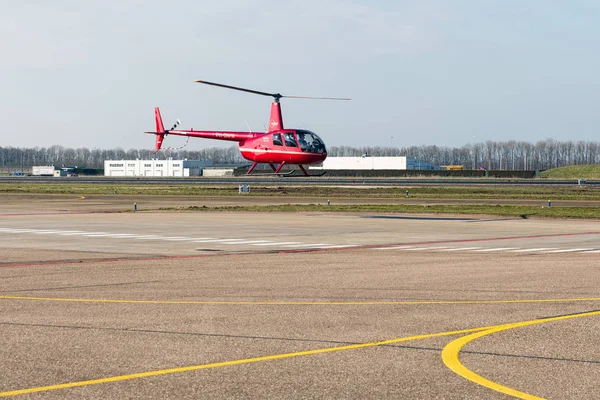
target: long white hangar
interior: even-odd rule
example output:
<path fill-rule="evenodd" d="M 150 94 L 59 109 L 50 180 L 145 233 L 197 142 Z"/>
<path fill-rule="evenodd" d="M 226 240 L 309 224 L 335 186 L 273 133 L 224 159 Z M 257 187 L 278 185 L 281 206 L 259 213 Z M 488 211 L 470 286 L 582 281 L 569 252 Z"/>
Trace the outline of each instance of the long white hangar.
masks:
<path fill-rule="evenodd" d="M 179 177 L 198 176 L 202 175 L 202 169 L 213 165 L 212 161 L 188 160 L 176 160 L 169 159 L 165 160 L 104 160 L 104 175 L 115 177 L 127 176 L 136 177 L 136 176 L 159 177 L 163 176 L 168 177 Z"/>

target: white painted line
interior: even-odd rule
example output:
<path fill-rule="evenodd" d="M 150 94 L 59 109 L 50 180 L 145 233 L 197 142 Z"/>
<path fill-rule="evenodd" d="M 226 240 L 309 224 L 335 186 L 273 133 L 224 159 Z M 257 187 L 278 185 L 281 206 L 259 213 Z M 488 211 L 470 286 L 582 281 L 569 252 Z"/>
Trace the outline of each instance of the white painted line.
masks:
<path fill-rule="evenodd" d="M 582 253 L 600 253 L 600 250 L 592 250 L 590 251 L 585 251 Z"/>
<path fill-rule="evenodd" d="M 130 237 L 139 236 L 135 234 L 127 234 L 111 233 L 107 233 L 109 234 L 99 235 L 96 236 L 104 236 L 120 238 L 126 238 Z"/>
<path fill-rule="evenodd" d="M 329 244 L 318 243 L 314 243 L 312 244 L 298 244 L 286 245 L 283 247 L 307 247 L 324 246 L 329 246 Z"/>
<path fill-rule="evenodd" d="M 426 247 L 415 247 L 411 248 L 406 248 L 402 250 L 411 251 L 417 251 L 430 250 L 430 248 Z"/>
<path fill-rule="evenodd" d="M 398 246 L 394 247 L 387 247 L 377 248 L 374 250 L 389 250 L 406 249 L 413 248 L 416 246 Z"/>
<path fill-rule="evenodd" d="M 161 237 L 162 240 L 169 241 L 191 241 L 196 240 L 209 239 L 207 238 L 201 238 L 183 237 Z"/>
<path fill-rule="evenodd" d="M 125 234 L 107 233 L 99 233 L 95 234 L 87 234 L 83 236 L 92 237 L 106 237 L 121 238 L 125 238 L 133 236 L 137 236 L 134 234 Z"/>
<path fill-rule="evenodd" d="M 1 231 L 8 232 L 20 232 L 24 233 L 40 231 L 37 229 L 29 229 L 11 228 L 0 228 Z"/>
<path fill-rule="evenodd" d="M 249 244 L 264 243 L 268 242 L 271 243 L 270 241 L 266 240 L 247 240 L 249 241 L 235 242 L 224 242 L 223 244 L 239 245 L 240 244 Z"/>
<path fill-rule="evenodd" d="M 427 249 L 434 250 L 440 250 L 447 249 L 451 248 L 447 246 L 444 246 L 440 247 L 430 247 Z"/>
<path fill-rule="evenodd" d="M 284 245 L 301 244 L 301 242 L 271 242 L 267 243 L 253 244 L 253 246 L 269 246 Z"/>
<path fill-rule="evenodd" d="M 210 239 L 208 240 L 194 240 L 195 243 L 199 243 L 218 242 L 234 242 L 245 241 L 249 239 Z"/>
<path fill-rule="evenodd" d="M 440 250 L 443 251 L 465 251 L 481 249 L 481 247 L 466 247 L 462 248 L 451 248 L 444 250 Z"/>
<path fill-rule="evenodd" d="M 501 251 L 514 250 L 519 248 L 489 248 L 477 250 L 473 250 L 476 252 L 490 252 Z"/>
<path fill-rule="evenodd" d="M 523 252 L 537 252 L 549 250 L 554 250 L 558 248 L 527 248 L 529 249 L 525 249 L 513 250 L 512 252 L 520 253 Z"/>
<path fill-rule="evenodd" d="M 344 248 L 356 247 L 359 245 L 327 245 L 325 246 L 316 246 L 315 248 L 325 249 Z"/>
<path fill-rule="evenodd" d="M 570 249 L 564 249 L 549 251 L 544 252 L 545 254 L 554 253 L 558 253 L 577 252 L 581 252 L 585 251 L 594 250 L 590 248 L 572 248 Z"/>

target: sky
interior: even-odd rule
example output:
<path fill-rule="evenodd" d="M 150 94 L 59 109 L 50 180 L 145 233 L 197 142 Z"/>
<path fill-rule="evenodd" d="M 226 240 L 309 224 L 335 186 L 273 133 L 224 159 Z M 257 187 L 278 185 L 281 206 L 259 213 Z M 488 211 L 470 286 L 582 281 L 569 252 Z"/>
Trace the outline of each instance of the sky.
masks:
<path fill-rule="evenodd" d="M 142 132 L 154 129 L 153 106 L 161 106 L 165 127 L 180 119 L 180 128 L 263 131 L 269 119 L 270 98 L 193 83 L 198 79 L 289 95 L 351 97 L 352 101 L 281 100 L 285 127 L 310 129 L 320 135 L 328 146 L 402 146 L 421 145 L 460 146 L 474 142 L 518 140 L 600 140 L 600 2 L 593 0 L 550 1 L 544 0 L 371 0 L 224 0 L 216 1 L 196 0 L 86 0 L 9 0 L 3 2 L 0 18 L 0 147 L 44 147 L 55 145 L 77 148 L 153 148 L 154 138 Z M 232 143 L 192 138 L 186 148 L 191 150 L 217 146 L 228 147 Z M 175 147 L 185 144 L 185 138 L 167 137 L 164 145 Z"/>

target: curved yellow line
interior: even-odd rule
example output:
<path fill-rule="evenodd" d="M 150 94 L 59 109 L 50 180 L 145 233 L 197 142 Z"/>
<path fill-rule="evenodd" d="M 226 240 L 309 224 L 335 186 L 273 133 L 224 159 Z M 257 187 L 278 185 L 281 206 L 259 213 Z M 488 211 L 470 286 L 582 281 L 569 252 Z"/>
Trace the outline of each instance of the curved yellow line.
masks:
<path fill-rule="evenodd" d="M 442 359 L 445 365 L 451 370 L 460 376 L 475 383 L 495 391 L 523 399 L 541 399 L 541 398 L 530 394 L 519 391 L 492 381 L 479 375 L 465 367 L 459 360 L 459 354 L 462 348 L 468 343 L 479 338 L 503 331 L 516 328 L 550 322 L 576 318 L 600 315 L 600 311 L 589 312 L 557 317 L 533 320 L 497 326 L 462 337 L 455 340 L 446 345 L 442 351 Z"/>
<path fill-rule="evenodd" d="M 77 387 L 113 382 L 163 375 L 236 365 L 311 355 L 379 346 L 422 339 L 446 336 L 473 332 L 484 329 L 487 329 L 491 327 L 485 327 L 483 328 L 476 328 L 406 337 L 380 341 L 326 348 L 297 352 L 279 354 L 267 356 L 243 359 L 176 368 L 175 368 L 123 375 L 91 380 L 72 382 L 61 384 L 23 389 L 4 392 L 0 392 L 0 397 L 4 397 Z"/>
<path fill-rule="evenodd" d="M 578 302 L 591 302 L 600 301 L 600 298 L 570 298 L 548 299 L 500 300 L 479 300 L 435 301 L 351 301 L 345 302 L 335 301 L 331 302 L 321 301 L 178 301 L 146 300 L 106 299 L 62 298 L 21 296 L 0 296 L 0 299 L 16 300 L 39 301 L 83 302 L 92 303 L 112 303 L 145 304 L 182 305 L 461 305 L 521 303 L 555 303 Z"/>

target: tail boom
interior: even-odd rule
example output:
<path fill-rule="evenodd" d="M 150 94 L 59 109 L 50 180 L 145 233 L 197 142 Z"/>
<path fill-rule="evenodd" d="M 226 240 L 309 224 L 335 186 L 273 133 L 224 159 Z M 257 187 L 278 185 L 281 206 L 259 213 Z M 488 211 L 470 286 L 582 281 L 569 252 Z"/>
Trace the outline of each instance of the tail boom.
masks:
<path fill-rule="evenodd" d="M 217 131 L 187 130 L 177 130 L 173 129 L 165 131 L 159 107 L 155 107 L 155 124 L 156 130 L 153 132 L 144 132 L 147 134 L 152 134 L 156 135 L 155 151 L 160 151 L 165 135 L 172 135 L 193 137 L 238 142 L 243 142 L 247 140 L 265 134 L 263 133 L 229 131 Z M 174 127 L 177 126 L 178 122 Z"/>
<path fill-rule="evenodd" d="M 255 137 L 265 133 L 255 133 L 232 131 L 207 131 L 195 130 L 177 130 L 167 131 L 168 134 L 175 135 L 220 140 L 238 142 L 242 142 Z"/>

